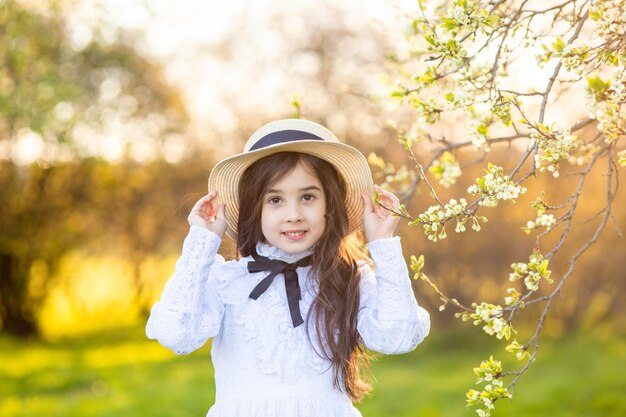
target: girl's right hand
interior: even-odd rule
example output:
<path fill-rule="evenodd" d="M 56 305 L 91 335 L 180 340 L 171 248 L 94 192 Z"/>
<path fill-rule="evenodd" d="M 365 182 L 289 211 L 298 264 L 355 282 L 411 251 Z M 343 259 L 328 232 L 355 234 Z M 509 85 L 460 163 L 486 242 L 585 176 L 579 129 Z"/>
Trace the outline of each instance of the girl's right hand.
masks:
<path fill-rule="evenodd" d="M 222 238 L 227 228 L 227 225 L 224 211 L 225 207 L 223 203 L 216 207 L 214 205 L 213 201 L 217 195 L 217 191 L 213 190 L 197 201 L 193 207 L 188 217 L 188 222 L 190 226 L 199 226 L 208 229 Z"/>

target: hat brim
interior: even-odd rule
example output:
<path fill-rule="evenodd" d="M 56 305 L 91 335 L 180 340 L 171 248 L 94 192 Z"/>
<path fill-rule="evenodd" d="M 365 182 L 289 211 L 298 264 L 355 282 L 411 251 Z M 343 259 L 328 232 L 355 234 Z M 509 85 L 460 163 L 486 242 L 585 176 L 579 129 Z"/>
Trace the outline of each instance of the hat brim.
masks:
<path fill-rule="evenodd" d="M 335 167 L 346 183 L 347 193 L 345 201 L 349 222 L 349 232 L 352 233 L 362 229 L 363 217 L 363 205 L 361 194 L 372 195 L 374 191 L 372 178 L 370 169 L 366 159 L 360 151 L 348 145 L 338 142 L 331 142 L 315 140 L 300 140 L 295 142 L 282 143 L 229 157 L 219 162 L 210 173 L 208 184 L 209 190 L 217 190 L 216 204 L 225 203 L 225 214 L 228 227 L 226 232 L 228 236 L 235 240 L 237 239 L 237 224 L 239 213 L 238 185 L 242 174 L 252 164 L 262 158 L 280 152 L 299 152 L 313 155 L 330 163 Z"/>

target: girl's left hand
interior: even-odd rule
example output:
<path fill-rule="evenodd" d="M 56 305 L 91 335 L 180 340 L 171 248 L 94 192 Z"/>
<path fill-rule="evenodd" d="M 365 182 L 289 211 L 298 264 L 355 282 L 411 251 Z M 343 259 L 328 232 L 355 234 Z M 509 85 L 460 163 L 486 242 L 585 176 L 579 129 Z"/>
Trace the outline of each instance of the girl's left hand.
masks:
<path fill-rule="evenodd" d="M 366 238 L 370 242 L 377 239 L 393 237 L 394 232 L 399 222 L 400 218 L 392 215 L 392 213 L 377 205 L 373 201 L 372 197 L 362 194 L 364 205 L 363 221 Z M 390 208 L 397 210 L 400 205 L 399 199 L 392 193 L 384 190 L 377 185 L 374 186 L 379 195 L 379 202 Z"/>

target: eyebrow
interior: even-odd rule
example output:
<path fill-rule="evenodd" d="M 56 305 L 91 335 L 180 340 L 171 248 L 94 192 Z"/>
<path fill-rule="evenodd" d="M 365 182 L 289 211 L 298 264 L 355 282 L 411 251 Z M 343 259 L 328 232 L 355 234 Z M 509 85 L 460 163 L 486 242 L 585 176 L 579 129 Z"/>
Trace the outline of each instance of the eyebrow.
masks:
<path fill-rule="evenodd" d="M 322 190 L 318 187 L 313 185 L 314 186 L 303 187 L 305 188 L 301 188 L 297 191 L 302 192 L 311 191 L 313 190 L 320 191 Z M 271 189 L 267 191 L 266 194 L 273 193 L 281 193 L 282 191 L 278 189 Z"/>

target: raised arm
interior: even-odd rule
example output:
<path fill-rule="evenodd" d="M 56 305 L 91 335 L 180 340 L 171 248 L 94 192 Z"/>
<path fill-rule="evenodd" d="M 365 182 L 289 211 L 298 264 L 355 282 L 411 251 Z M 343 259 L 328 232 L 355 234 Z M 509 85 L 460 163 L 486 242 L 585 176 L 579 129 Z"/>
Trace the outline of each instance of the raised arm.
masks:
<path fill-rule="evenodd" d="M 149 338 L 158 340 L 161 344 L 179 354 L 185 354 L 199 348 L 211 337 L 216 336 L 220 329 L 224 308 L 215 285 L 215 280 L 211 280 L 211 269 L 225 260 L 216 254 L 226 227 L 224 216 L 224 206 L 214 207 L 212 201 L 217 194 L 213 191 L 196 202 L 188 218 L 190 230 L 183 244 L 182 253 L 176 264 L 175 271 L 166 284 L 160 300 L 153 307 L 146 326 L 146 333 Z"/>
<path fill-rule="evenodd" d="M 157 340 L 164 346 L 179 354 L 186 354 L 201 347 L 209 338 L 215 336 L 219 332 L 224 308 L 216 289 L 212 284 L 210 272 L 214 264 L 224 262 L 223 258 L 216 254 L 221 241 L 217 235 L 199 226 L 191 226 L 183 245 L 182 253 L 176 264 L 175 271 L 166 284 L 160 300 L 153 307 L 145 329 L 148 338 Z"/>
<path fill-rule="evenodd" d="M 366 264 L 361 267 L 360 296 L 360 306 L 357 322 L 357 328 L 366 347 L 382 353 L 403 353 L 411 351 L 428 335 L 430 327 L 430 318 L 427 311 L 418 306 L 413 293 L 406 265 L 403 258 L 399 237 L 392 237 L 400 220 L 383 207 L 374 204 L 371 197 L 363 194 L 363 209 L 364 229 L 374 266 L 374 271 Z M 400 204 L 398 199 L 394 194 L 375 185 L 379 203 L 397 210 Z"/>
<path fill-rule="evenodd" d="M 428 335 L 430 328 L 430 320 L 429 313 L 418 305 L 412 290 L 411 283 L 406 265 L 403 259 L 399 236 L 394 238 L 379 239 L 369 243 L 370 252 L 375 265 L 374 271 L 367 265 L 361 266 L 360 305 L 357 323 L 357 328 L 366 347 L 372 350 L 388 354 L 405 353 L 411 351 Z"/>

